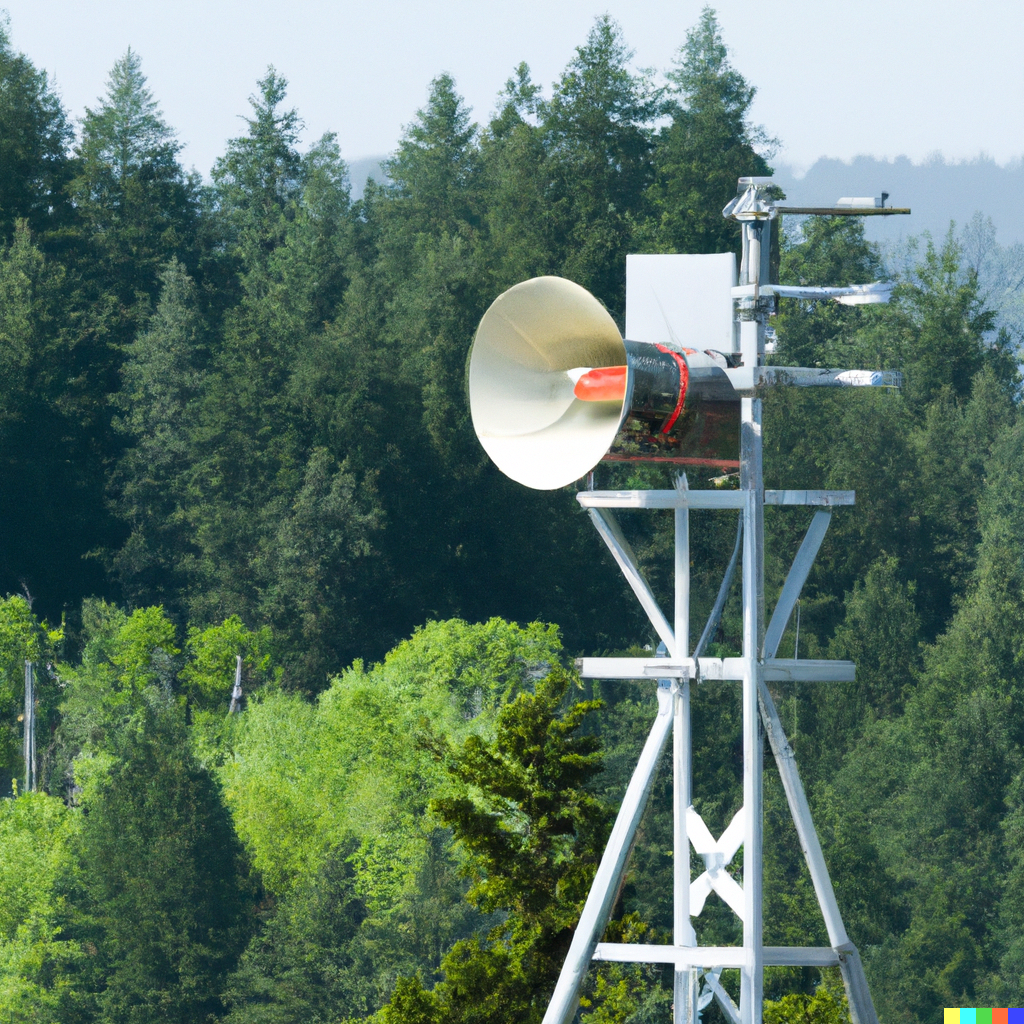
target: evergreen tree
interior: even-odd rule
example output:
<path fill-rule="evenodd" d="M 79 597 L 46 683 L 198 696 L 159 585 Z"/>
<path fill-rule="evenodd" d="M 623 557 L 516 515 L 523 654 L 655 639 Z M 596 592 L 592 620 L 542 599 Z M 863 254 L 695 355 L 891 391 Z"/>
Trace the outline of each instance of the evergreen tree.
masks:
<path fill-rule="evenodd" d="M 388 196 L 396 201 L 395 209 L 402 218 L 404 229 L 412 234 L 459 231 L 460 225 L 471 223 L 479 215 L 472 204 L 478 157 L 474 144 L 478 131 L 451 75 L 441 74 L 431 84 L 427 104 L 406 129 L 395 156 L 384 167 L 391 184 Z"/>
<path fill-rule="evenodd" d="M 705 6 L 698 24 L 690 30 L 668 77 L 670 84 L 665 110 L 672 122 L 659 133 L 655 155 L 655 179 L 647 196 L 652 208 L 651 241 L 661 252 L 708 253 L 738 250 L 739 226 L 723 218 L 720 211 L 735 194 L 737 179 L 742 176 L 771 174 L 763 154 L 775 143 L 749 121 L 749 111 L 756 91 L 731 64 L 714 9 Z"/>
<path fill-rule="evenodd" d="M 162 291 L 157 309 L 147 328 L 129 345 L 121 371 L 122 387 L 116 400 L 123 414 L 114 425 L 131 440 L 113 480 L 120 517 L 127 522 L 132 533 L 114 557 L 114 566 L 127 593 L 138 603 L 157 601 L 178 604 L 185 579 L 180 562 L 193 548 L 187 522 L 183 522 L 183 492 L 188 486 L 195 422 L 204 381 L 203 368 L 208 359 L 207 327 L 197 307 L 196 287 L 182 264 L 173 258 L 160 273 Z"/>
<path fill-rule="evenodd" d="M 433 807 L 469 856 L 468 868 L 472 884 L 467 898 L 484 913 L 503 912 L 510 915 L 483 940 L 476 938 L 457 943 L 441 963 L 445 978 L 428 993 L 419 978 L 406 979 L 379 1015 L 382 1024 L 426 1024 L 430 1022 L 523 1022 L 539 1020 L 563 960 L 606 834 L 608 810 L 588 792 L 588 784 L 600 770 L 600 742 L 592 735 L 580 734 L 584 718 L 601 703 L 583 700 L 562 711 L 571 681 L 558 669 L 538 684 L 534 695 L 521 695 L 499 713 L 494 740 L 471 735 L 460 748 L 452 749 L 439 737 L 434 749 L 448 761 L 448 770 L 466 789 L 465 794 L 437 799 Z"/>
<path fill-rule="evenodd" d="M 126 310 L 142 305 L 132 316 L 137 321 L 149 312 L 149 301 L 157 297 L 159 268 L 173 255 L 193 263 L 200 183 L 197 175 L 186 176 L 177 160 L 181 146 L 164 120 L 141 71 L 141 57 L 130 49 L 111 68 L 106 94 L 95 109 L 87 109 L 82 128 L 82 140 L 78 148 L 78 173 L 69 187 L 91 244 L 103 262 L 106 287 L 112 289 Z"/>
<path fill-rule="evenodd" d="M 259 92 L 249 98 L 252 115 L 246 119 L 248 134 L 229 141 L 227 153 L 217 161 L 212 173 L 220 205 L 229 226 L 231 243 L 242 268 L 243 280 L 249 275 L 256 275 L 250 286 L 258 290 L 260 273 L 265 270 L 268 257 L 284 240 L 287 212 L 292 212 L 301 189 L 301 159 L 295 148 L 302 125 L 295 109 L 279 110 L 286 96 L 287 82 L 272 66 L 257 84 Z"/>
<path fill-rule="evenodd" d="M 0 15 L 0 243 L 10 242 L 17 219 L 25 219 L 33 232 L 44 232 L 65 223 L 70 213 L 63 191 L 68 179 L 70 166 L 67 150 L 72 138 L 72 131 L 58 97 L 51 89 L 45 72 L 37 70 L 27 58 L 13 49 L 9 34 L 9 22 L 5 15 Z"/>
<path fill-rule="evenodd" d="M 81 973 L 80 1010 L 115 1024 L 135 1024 L 155 1020 L 188 1024 L 215 1019 L 223 1014 L 222 994 L 227 972 L 233 968 L 247 937 L 247 902 L 242 851 L 213 779 L 191 756 L 179 708 L 155 695 L 149 707 L 143 707 L 128 727 L 108 737 L 113 761 L 106 776 L 98 780 L 83 821 L 78 885 L 82 888 L 66 934 L 94 944 L 96 954 Z"/>
<path fill-rule="evenodd" d="M 624 309 L 624 255 L 631 250 L 636 221 L 642 208 L 642 195 L 651 175 L 652 124 L 658 111 L 653 89 L 646 76 L 632 72 L 628 65 L 633 55 L 624 42 L 619 26 L 607 15 L 596 20 L 585 44 L 580 46 L 555 87 L 552 98 L 541 107 L 541 128 L 549 158 L 550 192 L 548 216 L 554 220 L 561 274 L 592 290 L 620 319 Z"/>
<path fill-rule="evenodd" d="M 537 122 L 542 105 L 541 88 L 531 80 L 529 67 L 522 62 L 507 82 L 498 102 L 498 109 L 481 136 L 481 165 L 483 198 L 480 205 L 487 238 L 487 254 L 492 262 L 493 287 L 497 292 L 529 278 L 551 272 L 556 265 L 557 251 L 555 229 L 548 217 L 549 166 L 543 133 Z"/>
<path fill-rule="evenodd" d="M 54 619 L 84 595 L 104 588 L 104 574 L 99 561 L 83 562 L 83 555 L 109 544 L 117 532 L 103 503 L 104 458 L 109 450 L 103 359 L 97 357 L 96 339 L 80 334 L 83 311 L 64 267 L 37 247 L 25 223 L 21 221 L 11 244 L 0 249 L 0 466 L 5 484 L 0 490 L 0 514 L 7 525 L 0 538 L 0 592 L 26 592 L 38 601 L 37 612 Z"/>

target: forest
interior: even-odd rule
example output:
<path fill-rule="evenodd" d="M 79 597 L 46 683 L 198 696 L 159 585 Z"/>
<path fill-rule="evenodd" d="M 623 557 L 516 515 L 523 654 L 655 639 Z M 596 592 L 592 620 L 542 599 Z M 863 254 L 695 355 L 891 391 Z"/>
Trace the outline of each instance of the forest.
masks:
<path fill-rule="evenodd" d="M 499 292 L 533 275 L 558 274 L 589 288 L 623 325 L 626 253 L 735 252 L 738 228 L 720 215 L 742 175 L 768 175 L 776 140 L 749 116 L 755 89 L 732 64 L 713 9 L 706 8 L 665 71 L 638 71 L 617 23 L 600 16 L 550 88 L 514 67 L 486 120 L 476 121 L 447 73 L 434 78 L 381 176 L 354 201 L 336 136 L 300 146 L 303 124 L 273 66 L 255 86 L 242 127 L 206 177 L 190 170 L 132 49 L 115 62 L 98 103 L 73 124 L 51 83 L 0 28 L 0 663 L 0 1019 L 37 1024 L 352 1024 L 539 1024 L 616 810 L 657 706 L 651 683 L 580 681 L 574 658 L 647 649 L 657 640 L 570 489 L 532 492 L 501 476 L 475 441 L 465 395 L 466 358 L 479 318 Z M 857 683 L 779 684 L 774 696 L 797 757 L 842 911 L 884 1024 L 933 1022 L 943 1006 L 1024 1005 L 1024 432 L 1018 331 L 978 276 L 994 234 L 975 223 L 886 252 L 866 240 L 858 218 L 785 218 L 778 257 L 781 282 L 830 285 L 893 280 L 890 304 L 852 307 L 785 299 L 773 322 L 778 364 L 901 370 L 902 389 L 822 394 L 776 388 L 765 396 L 765 485 L 856 490 L 856 508 L 837 511 L 779 656 L 853 658 Z M 671 941 L 671 769 L 662 768 L 607 932 L 611 941 Z M 772 758 L 765 763 L 765 944 L 828 944 Z M 693 692 L 695 806 L 717 836 L 740 804 L 741 709 L 732 683 L 704 683 Z M 580 1024 L 668 1024 L 672 979 L 658 967 L 605 964 L 589 973 Z M 764 1021 L 847 1022 L 842 983 L 830 970 L 768 968 Z M 734 513 L 692 513 L 693 607 L 709 613 L 736 535 Z M 671 514 L 627 514 L 621 518 L 656 593 L 671 592 Z M 775 508 L 765 512 L 767 597 L 774 601 L 807 521 L 807 510 Z M 35 666 L 36 785 L 26 785 L 22 744 L 26 660 Z M 737 921 L 715 894 L 696 924 L 702 945 L 737 942 Z M 665 469 L 604 465 L 598 487 L 669 486 Z M 737 653 L 742 625 L 735 592 L 708 653 Z M 237 659 L 241 657 L 242 707 L 230 714 Z M 726 1021 L 713 1003 L 704 1024 Z"/>

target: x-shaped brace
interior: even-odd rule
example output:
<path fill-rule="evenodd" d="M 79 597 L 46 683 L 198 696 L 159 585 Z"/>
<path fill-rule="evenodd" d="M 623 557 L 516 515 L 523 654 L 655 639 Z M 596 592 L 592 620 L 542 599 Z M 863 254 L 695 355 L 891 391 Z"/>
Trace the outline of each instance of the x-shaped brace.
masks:
<path fill-rule="evenodd" d="M 742 843 L 744 831 L 744 817 L 742 808 L 737 812 L 720 838 L 716 841 L 700 816 L 691 805 L 687 810 L 687 832 L 695 851 L 703 858 L 706 870 L 690 884 L 690 914 L 695 917 L 702 912 L 705 901 L 712 891 L 716 891 L 742 921 L 744 917 L 742 887 L 726 870 Z"/>
<path fill-rule="evenodd" d="M 710 1003 L 713 998 L 717 998 L 720 1005 L 732 1024 L 740 1024 L 740 1016 L 739 1011 L 729 994 L 721 984 L 720 979 L 722 968 L 718 967 L 704 972 L 703 977 L 704 983 L 697 1002 L 698 1020 L 700 1014 Z"/>

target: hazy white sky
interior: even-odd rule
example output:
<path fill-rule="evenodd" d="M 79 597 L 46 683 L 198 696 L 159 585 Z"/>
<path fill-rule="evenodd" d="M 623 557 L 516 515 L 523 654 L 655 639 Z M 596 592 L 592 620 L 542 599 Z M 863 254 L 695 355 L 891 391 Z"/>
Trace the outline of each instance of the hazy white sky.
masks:
<path fill-rule="evenodd" d="M 286 0 L 276 3 L 228 0 L 0 0 L 9 13 L 13 45 L 52 75 L 69 111 L 76 118 L 101 95 L 109 68 L 128 46 L 139 52 L 152 90 L 185 146 L 184 162 L 207 174 L 228 137 L 240 134 L 248 97 L 270 62 L 290 81 L 290 100 L 307 124 L 306 141 L 333 129 L 348 160 L 387 153 L 425 99 L 429 80 L 441 71 L 451 72 L 478 119 L 486 118 L 503 83 L 520 60 L 530 63 L 535 80 L 549 86 L 585 38 L 595 16 L 607 11 L 621 24 L 638 66 L 666 69 L 700 11 L 704 0 L 518 0 L 503 4 L 473 0 Z M 715 5 L 736 67 L 759 89 L 753 116 L 783 142 L 779 160 L 806 167 L 821 155 L 848 159 L 860 154 L 921 160 L 938 151 L 956 160 L 987 154 L 1003 164 L 1024 157 L 1024 59 L 1024 4 L 1019 0 L 862 0 L 855 4 L 826 0 L 719 0 Z"/>

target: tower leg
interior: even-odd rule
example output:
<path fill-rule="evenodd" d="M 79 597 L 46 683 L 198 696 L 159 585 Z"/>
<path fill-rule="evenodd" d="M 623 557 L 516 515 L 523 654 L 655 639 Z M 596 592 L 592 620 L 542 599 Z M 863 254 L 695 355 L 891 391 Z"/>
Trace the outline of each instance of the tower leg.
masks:
<path fill-rule="evenodd" d="M 772 750 L 775 757 L 796 829 L 826 926 L 830 943 L 840 956 L 840 966 L 853 1024 L 879 1024 L 857 948 L 850 941 L 845 929 L 796 764 L 794 753 L 785 736 L 779 715 L 770 693 L 762 681 L 760 691 L 761 711 Z"/>
<path fill-rule="evenodd" d="M 761 1024 L 763 993 L 762 860 L 762 744 L 758 699 L 762 671 L 759 656 L 763 627 L 763 488 L 760 399 L 743 398 L 741 415 L 741 488 L 745 493 L 743 549 L 743 656 L 745 667 L 742 685 L 743 735 L 743 795 L 745 816 L 743 870 L 744 909 L 743 926 L 744 966 L 741 971 L 741 1024 Z"/>
<path fill-rule="evenodd" d="M 628 786 L 563 966 L 543 1020 L 543 1024 L 569 1024 L 576 1012 L 581 988 L 597 944 L 607 925 L 618 886 L 633 843 L 638 825 L 648 801 L 658 763 L 673 722 L 673 689 L 659 682 L 658 693 L 659 712 Z"/>
<path fill-rule="evenodd" d="M 687 809 L 692 801 L 690 694 L 690 681 L 683 680 L 675 696 L 673 746 L 674 878 L 674 943 L 678 946 L 695 946 L 696 939 L 690 918 L 690 844 L 687 829 Z M 689 509 L 678 507 L 675 511 L 675 612 L 674 633 L 676 640 L 675 656 L 681 659 L 689 656 L 690 582 Z M 697 1024 L 697 970 L 691 967 L 677 968 L 674 974 L 674 1019 L 677 1024 Z M 676 485 L 680 490 L 688 489 L 685 474 L 678 478 Z"/>

